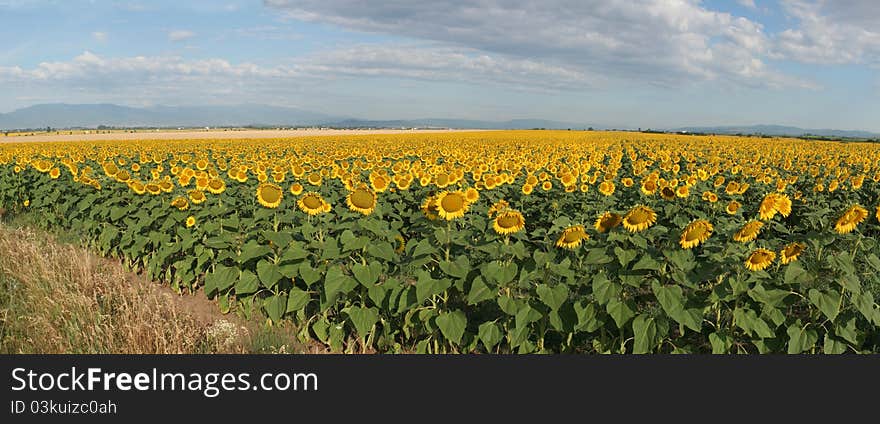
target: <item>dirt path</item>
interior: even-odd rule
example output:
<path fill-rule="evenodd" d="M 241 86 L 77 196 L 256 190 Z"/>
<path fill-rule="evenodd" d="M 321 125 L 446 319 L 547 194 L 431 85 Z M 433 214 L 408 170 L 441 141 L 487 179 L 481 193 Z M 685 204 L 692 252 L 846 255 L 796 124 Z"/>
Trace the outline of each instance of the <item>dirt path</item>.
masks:
<path fill-rule="evenodd" d="M 133 133 L 119 132 L 97 134 L 93 132 L 68 134 L 50 134 L 3 136 L 0 132 L 0 143 L 35 142 L 84 141 L 107 140 L 118 140 L 122 141 L 137 140 L 168 140 L 191 139 L 266 139 L 318 136 L 368 135 L 373 134 L 411 134 L 468 132 L 485 130 L 438 129 L 422 130 L 396 130 L 392 129 L 372 130 L 302 129 L 298 130 L 216 130 L 154 131 L 141 131 Z"/>

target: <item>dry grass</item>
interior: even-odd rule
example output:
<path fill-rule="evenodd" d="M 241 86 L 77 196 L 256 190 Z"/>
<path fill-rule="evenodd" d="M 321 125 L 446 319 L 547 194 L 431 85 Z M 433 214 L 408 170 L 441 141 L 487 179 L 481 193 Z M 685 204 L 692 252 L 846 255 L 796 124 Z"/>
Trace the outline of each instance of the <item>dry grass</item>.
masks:
<path fill-rule="evenodd" d="M 294 351 L 289 333 L 241 322 L 233 316 L 222 316 L 218 311 L 212 316 L 203 310 L 191 311 L 169 291 L 154 284 L 134 281 L 138 277 L 124 271 L 118 264 L 96 256 L 81 248 L 56 242 L 44 232 L 26 228 L 10 228 L 0 224 L 0 353 L 174 353 L 249 353 Z"/>

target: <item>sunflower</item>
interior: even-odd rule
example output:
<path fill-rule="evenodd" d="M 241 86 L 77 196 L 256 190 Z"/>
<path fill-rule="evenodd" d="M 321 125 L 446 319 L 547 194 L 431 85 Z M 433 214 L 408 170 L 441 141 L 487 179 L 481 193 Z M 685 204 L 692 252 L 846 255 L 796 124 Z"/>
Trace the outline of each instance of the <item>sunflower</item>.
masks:
<path fill-rule="evenodd" d="M 436 202 L 437 196 L 430 196 L 421 204 L 421 209 L 426 218 L 433 221 L 439 218 Z"/>
<path fill-rule="evenodd" d="M 180 196 L 176 198 L 171 202 L 171 206 L 175 207 L 180 210 L 183 211 L 188 209 L 189 207 L 189 202 L 186 197 Z"/>
<path fill-rule="evenodd" d="M 704 242 L 710 237 L 713 231 L 713 225 L 709 222 L 705 220 L 697 220 L 690 223 L 684 230 L 681 235 L 680 242 L 681 248 L 688 249 L 695 247 Z"/>
<path fill-rule="evenodd" d="M 847 209 L 841 217 L 837 221 L 834 229 L 839 234 L 846 234 L 854 230 L 858 224 L 862 222 L 868 215 L 868 211 L 860 205 L 856 204 Z"/>
<path fill-rule="evenodd" d="M 805 250 L 806 246 L 804 243 L 794 242 L 784 247 L 780 252 L 780 260 L 782 264 L 787 264 L 793 261 L 797 260 L 798 256 Z"/>
<path fill-rule="evenodd" d="M 378 193 L 386 191 L 390 183 L 389 179 L 381 175 L 377 175 L 374 177 L 371 173 L 370 178 L 371 185 L 374 191 Z"/>
<path fill-rule="evenodd" d="M 676 196 L 676 190 L 668 186 L 664 186 L 660 191 L 661 197 L 665 200 L 669 201 L 674 199 Z"/>
<path fill-rule="evenodd" d="M 725 209 L 726 213 L 732 215 L 736 214 L 741 206 L 741 205 L 737 200 L 733 200 L 728 203 L 728 204 Z"/>
<path fill-rule="evenodd" d="M 194 204 L 199 204 L 203 203 L 206 199 L 205 193 L 199 190 L 192 190 L 188 192 L 189 198 L 193 205 Z"/>
<path fill-rule="evenodd" d="M 23 205 L 25 208 L 29 207 L 31 202 L 30 203 L 30 199 L 26 199 L 25 201 L 24 199 Z"/>
<path fill-rule="evenodd" d="M 218 178 L 215 178 L 210 180 L 207 186 L 208 191 L 213 194 L 220 194 L 224 192 L 226 188 L 226 184 L 223 180 Z"/>
<path fill-rule="evenodd" d="M 780 211 L 776 208 L 777 202 L 775 193 L 770 193 L 763 199 L 759 207 L 759 215 L 760 219 L 766 221 L 771 219 Z"/>
<path fill-rule="evenodd" d="M 624 227 L 631 232 L 637 232 L 645 230 L 654 224 L 657 218 L 654 210 L 647 206 L 643 205 L 638 205 L 629 211 L 624 218 L 622 222 Z"/>
<path fill-rule="evenodd" d="M 303 186 L 299 183 L 293 183 L 290 187 L 290 193 L 296 196 L 300 195 L 303 191 L 304 190 Z"/>
<path fill-rule="evenodd" d="M 307 192 L 298 199 L 297 206 L 304 212 L 311 216 L 329 212 L 331 209 L 330 205 L 321 197 L 321 195 L 315 192 Z"/>
<path fill-rule="evenodd" d="M 186 227 L 188 228 L 192 227 L 196 225 L 196 220 L 194 216 L 189 216 L 186 220 Z"/>
<path fill-rule="evenodd" d="M 468 203 L 472 204 L 476 202 L 479 198 L 479 191 L 472 187 L 468 188 L 465 192 L 465 197 Z"/>
<path fill-rule="evenodd" d="M 147 183 L 145 187 L 147 192 L 153 195 L 157 195 L 161 193 L 162 190 L 160 186 L 156 183 Z"/>
<path fill-rule="evenodd" d="M 371 214 L 375 209 L 377 201 L 377 195 L 369 189 L 365 187 L 359 187 L 347 195 L 346 202 L 350 210 L 366 215 Z"/>
<path fill-rule="evenodd" d="M 469 205 L 463 192 L 457 191 L 453 192 L 443 191 L 438 195 L 435 203 L 439 216 L 444 219 L 449 220 L 462 217 L 468 209 Z"/>
<path fill-rule="evenodd" d="M 552 188 L 552 183 L 549 181 L 544 181 L 541 186 L 542 190 L 547 191 L 551 190 Z"/>
<path fill-rule="evenodd" d="M 877 206 L 875 214 L 875 216 L 879 222 L 880 220 L 880 206 Z"/>
<path fill-rule="evenodd" d="M 129 188 L 133 191 L 138 195 L 143 195 L 146 191 L 145 185 L 142 182 L 134 180 L 129 182 Z"/>
<path fill-rule="evenodd" d="M 791 212 L 792 202 L 790 198 L 785 194 L 777 193 L 775 196 L 775 209 L 784 217 L 788 217 Z"/>
<path fill-rule="evenodd" d="M 689 192 L 689 188 L 686 184 L 682 186 L 678 187 L 675 192 L 676 196 L 681 198 L 685 198 L 689 196 L 690 190 Z"/>
<path fill-rule="evenodd" d="M 61 173 L 59 168 L 55 167 L 49 171 L 49 174 L 52 179 L 58 179 Z"/>
<path fill-rule="evenodd" d="M 771 265 L 776 255 L 773 251 L 763 248 L 759 248 L 753 251 L 745 262 L 746 268 L 753 271 L 757 271 L 765 269 Z"/>
<path fill-rule="evenodd" d="M 751 241 L 756 239 L 762 228 L 764 224 L 763 222 L 756 220 L 752 220 L 746 224 L 739 230 L 735 233 L 733 239 L 738 242 L 746 242 Z"/>
<path fill-rule="evenodd" d="M 525 222 L 523 215 L 519 211 L 508 209 L 496 215 L 493 224 L 493 228 L 496 233 L 503 235 L 509 235 L 523 230 Z"/>
<path fill-rule="evenodd" d="M 652 180 L 645 180 L 641 185 L 640 189 L 643 194 L 651 196 L 655 194 L 657 190 L 657 183 Z"/>
<path fill-rule="evenodd" d="M 584 226 L 580 225 L 574 225 L 566 228 L 560 236 L 556 243 L 556 247 L 572 250 L 580 246 L 583 240 L 589 239 L 589 237 L 585 230 Z"/>
<path fill-rule="evenodd" d="M 491 217 L 500 212 L 510 207 L 509 203 L 502 199 L 493 204 L 488 211 L 488 216 Z"/>
<path fill-rule="evenodd" d="M 622 222 L 622 218 L 620 215 L 610 212 L 605 212 L 595 221 L 594 226 L 598 232 L 603 233 L 608 231 L 613 228 L 618 226 Z"/>
<path fill-rule="evenodd" d="M 263 183 L 258 186 L 256 196 L 259 203 L 266 208 L 276 208 L 280 205 L 283 195 L 283 190 L 277 185 L 270 183 Z"/>
<path fill-rule="evenodd" d="M 521 191 L 524 195 L 529 195 L 533 192 L 534 188 L 534 186 L 530 184 L 527 183 L 522 186 Z"/>
<path fill-rule="evenodd" d="M 599 186 L 599 187 L 598 191 L 602 194 L 606 196 L 609 196 L 613 194 L 615 190 L 615 187 L 612 181 L 603 181 Z"/>
<path fill-rule="evenodd" d="M 398 245 L 395 249 L 395 253 L 401 254 L 403 253 L 406 247 L 406 241 L 404 237 L 399 234 L 395 236 L 395 240 L 397 241 Z"/>

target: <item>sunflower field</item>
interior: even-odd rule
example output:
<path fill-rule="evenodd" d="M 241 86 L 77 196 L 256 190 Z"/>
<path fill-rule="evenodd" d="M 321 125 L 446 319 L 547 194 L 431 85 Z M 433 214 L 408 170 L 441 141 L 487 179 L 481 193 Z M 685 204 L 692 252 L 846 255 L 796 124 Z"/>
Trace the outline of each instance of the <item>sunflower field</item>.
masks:
<path fill-rule="evenodd" d="M 786 139 L 578 131 L 494 131 L 450 134 L 412 134 L 298 138 L 278 140 L 203 140 L 0 144 L 0 216 L 28 215 L 45 227 L 74 233 L 94 250 L 183 293 L 203 292 L 223 310 L 275 322 L 292 320 L 302 341 L 321 343 L 336 352 L 493 353 L 880 353 L 880 243 L 880 145 Z"/>

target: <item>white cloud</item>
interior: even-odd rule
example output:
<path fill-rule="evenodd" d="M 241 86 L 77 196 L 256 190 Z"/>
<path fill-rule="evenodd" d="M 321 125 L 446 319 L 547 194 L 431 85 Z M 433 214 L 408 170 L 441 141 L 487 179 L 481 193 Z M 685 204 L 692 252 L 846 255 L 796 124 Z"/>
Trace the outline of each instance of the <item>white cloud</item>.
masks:
<path fill-rule="evenodd" d="M 880 64 L 880 29 L 876 26 L 880 18 L 880 3 L 875 0 L 837 0 L 833 1 L 815 0 L 782 0 L 782 6 L 788 14 L 798 20 L 798 26 L 782 32 L 776 37 L 772 57 L 816 64 Z"/>
<path fill-rule="evenodd" d="M 169 41 L 174 42 L 184 41 L 192 38 L 196 36 L 194 32 L 187 30 L 173 30 L 168 32 L 168 37 Z"/>
<path fill-rule="evenodd" d="M 502 2 L 491 0 L 450 0 L 391 2 L 382 3 L 344 0 L 265 0 L 266 4 L 292 19 L 333 24 L 350 30 L 378 33 L 423 40 L 514 58 L 532 60 L 584 73 L 660 85 L 676 85 L 699 81 L 718 81 L 737 84 L 775 86 L 788 85 L 805 86 L 809 85 L 769 68 L 763 60 L 769 51 L 770 41 L 761 24 L 748 19 L 707 9 L 700 0 L 513 0 Z"/>
<path fill-rule="evenodd" d="M 312 83 L 322 80 L 381 77 L 436 81 L 489 84 L 522 90 L 558 90 L 574 87 L 585 87 L 600 83 L 602 79 L 585 73 L 580 70 L 547 64 L 540 61 L 517 59 L 465 49 L 412 45 L 361 45 L 304 57 L 282 66 L 263 66 L 251 63 L 235 63 L 222 59 L 187 60 L 180 57 L 147 57 L 143 56 L 106 58 L 87 51 L 69 61 L 43 62 L 32 68 L 12 67 L 0 67 L 0 82 L 37 84 L 91 92 L 107 92 L 109 88 L 118 89 L 138 88 L 155 91 L 159 88 L 167 88 L 166 96 L 176 96 L 178 92 L 209 86 L 214 92 L 221 89 L 242 92 L 252 87 L 259 89 Z"/>
<path fill-rule="evenodd" d="M 92 33 L 92 37 L 97 41 L 101 42 L 105 42 L 107 40 L 108 34 L 104 32 L 97 31 Z"/>
<path fill-rule="evenodd" d="M 745 7 L 752 9 L 757 9 L 757 7 L 755 3 L 755 0 L 737 0 L 737 3 Z"/>

